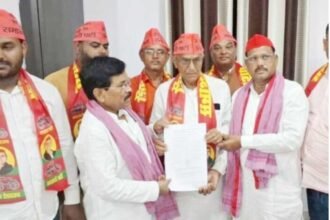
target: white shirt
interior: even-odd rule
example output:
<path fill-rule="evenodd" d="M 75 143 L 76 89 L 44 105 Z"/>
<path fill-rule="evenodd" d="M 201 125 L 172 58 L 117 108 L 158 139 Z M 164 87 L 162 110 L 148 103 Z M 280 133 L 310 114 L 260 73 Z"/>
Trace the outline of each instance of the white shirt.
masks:
<path fill-rule="evenodd" d="M 56 191 L 45 191 L 44 182 L 42 175 L 42 164 L 38 146 L 38 143 L 33 115 L 26 99 L 17 85 L 10 93 L 0 90 L 1 105 L 2 105 L 13 144 L 19 169 L 20 176 L 24 189 L 26 200 L 21 202 L 9 204 L 0 204 L 0 212 L 1 220 L 27 219 L 32 220 L 53 220 L 58 210 L 58 199 Z M 68 179 L 70 187 L 65 190 L 65 204 L 76 204 L 80 202 L 80 198 L 77 173 L 77 166 L 73 154 L 73 143 L 70 129 L 65 109 L 63 103 L 59 94 L 55 87 L 44 81 L 34 76 L 30 75 L 35 85 L 43 99 L 56 126 L 67 171 Z"/>
<path fill-rule="evenodd" d="M 80 128 L 79 134 L 76 140 L 74 150 L 77 160 L 80 172 L 81 182 L 84 193 L 84 206 L 87 219 L 92 220 L 111 220 L 115 219 L 126 220 L 139 219 L 144 220 L 153 219 L 152 215 L 148 213 L 144 203 L 158 200 L 159 188 L 157 181 L 139 181 L 133 180 L 125 161 L 123 159 L 116 143 L 105 125 L 87 110 L 84 114 Z M 150 161 L 150 158 L 145 140 L 142 132 L 138 124 L 128 115 L 126 111 L 122 110 L 118 114 L 125 114 L 127 120 L 119 120 L 115 114 L 107 112 L 115 121 L 141 148 Z"/>
<path fill-rule="evenodd" d="M 243 181 L 242 205 L 239 219 L 242 220 L 274 220 L 287 220 L 291 219 L 298 220 L 302 218 L 301 178 L 300 149 L 303 139 L 308 117 L 308 102 L 303 89 L 300 85 L 293 81 L 285 80 L 283 99 L 283 110 L 278 133 L 266 134 L 253 134 L 256 117 L 259 104 L 262 94 L 257 94 L 252 85 L 242 129 L 241 144 L 241 162 Z M 267 188 L 256 190 L 254 184 L 253 172 L 250 169 L 245 167 L 247 156 L 250 149 L 256 149 L 268 153 L 274 153 L 277 162 L 278 174 L 271 178 Z M 233 98 L 236 98 L 237 92 Z"/>
<path fill-rule="evenodd" d="M 178 204 L 180 215 L 178 219 L 187 220 L 185 219 L 196 220 L 204 219 L 211 220 L 215 219 L 220 220 L 227 218 L 225 213 L 221 209 L 221 201 L 222 179 L 221 177 L 217 189 L 209 195 L 205 196 L 196 192 L 176 192 L 175 196 Z M 220 109 L 215 109 L 217 128 L 220 132 L 228 133 L 230 117 L 231 101 L 231 97 L 229 87 L 223 80 L 204 75 L 206 79 L 212 95 L 213 103 L 216 103 L 220 105 Z M 160 85 L 157 90 L 155 96 L 153 108 L 150 120 L 150 124 L 154 124 L 158 120 L 165 116 L 167 104 L 168 91 L 171 84 L 174 79 L 172 79 Z M 197 88 L 191 89 L 184 87 L 185 94 L 184 119 L 184 123 L 198 123 L 198 103 Z M 218 152 L 217 158 L 215 164 L 212 168 L 218 171 L 219 173 L 224 174 L 225 172 L 227 161 L 227 153 L 223 151 L 224 152 Z"/>

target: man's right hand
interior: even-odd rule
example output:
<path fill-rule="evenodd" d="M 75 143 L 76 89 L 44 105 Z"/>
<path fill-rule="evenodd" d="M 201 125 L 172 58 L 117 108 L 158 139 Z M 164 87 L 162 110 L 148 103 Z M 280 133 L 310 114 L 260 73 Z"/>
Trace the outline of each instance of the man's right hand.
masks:
<path fill-rule="evenodd" d="M 169 186 L 168 188 L 170 181 L 171 180 L 167 180 L 163 174 L 162 176 L 160 176 L 158 181 L 159 189 L 159 195 L 164 195 L 169 193 Z"/>
<path fill-rule="evenodd" d="M 163 141 L 162 139 L 158 138 L 154 138 L 154 142 L 157 154 L 160 156 L 163 156 L 166 150 L 167 150 L 166 145 Z"/>
<path fill-rule="evenodd" d="M 153 128 L 154 132 L 158 135 L 163 134 L 164 130 L 164 128 L 165 128 L 171 123 L 167 120 L 168 119 L 164 117 L 164 118 L 159 119 L 158 121 L 154 123 Z"/>

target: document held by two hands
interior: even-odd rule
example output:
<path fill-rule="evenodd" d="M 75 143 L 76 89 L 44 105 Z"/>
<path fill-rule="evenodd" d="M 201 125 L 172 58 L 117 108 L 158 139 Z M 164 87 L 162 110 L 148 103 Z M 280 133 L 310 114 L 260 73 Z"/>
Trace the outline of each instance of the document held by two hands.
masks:
<path fill-rule="evenodd" d="M 169 187 L 172 191 L 197 191 L 201 187 L 207 185 L 207 145 L 205 140 L 206 130 L 206 123 L 199 123 L 197 124 L 179 124 L 169 125 L 164 131 L 164 141 L 167 146 L 167 150 L 165 153 L 165 174 L 167 179 L 171 179 Z"/>

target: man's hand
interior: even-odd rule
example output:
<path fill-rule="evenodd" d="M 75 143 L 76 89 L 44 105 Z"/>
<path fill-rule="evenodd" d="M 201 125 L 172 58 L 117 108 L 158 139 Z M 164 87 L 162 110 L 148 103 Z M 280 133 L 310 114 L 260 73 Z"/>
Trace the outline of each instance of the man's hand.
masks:
<path fill-rule="evenodd" d="M 228 135 L 224 135 L 224 141 L 223 141 L 217 145 L 220 147 L 220 148 L 228 151 L 232 151 L 237 150 L 241 148 L 241 138 L 240 136 Z"/>
<path fill-rule="evenodd" d="M 77 204 L 73 205 L 63 205 L 62 214 L 62 220 L 86 220 L 86 219 L 83 208 L 81 204 Z"/>
<path fill-rule="evenodd" d="M 167 150 L 166 145 L 160 138 L 154 138 L 153 140 L 155 145 L 156 151 L 159 156 L 163 156 L 166 151 Z"/>
<path fill-rule="evenodd" d="M 163 134 L 164 130 L 164 128 L 166 128 L 170 123 L 167 118 L 164 117 L 160 119 L 156 122 L 155 123 L 153 126 L 153 129 L 157 135 Z"/>
<path fill-rule="evenodd" d="M 208 182 L 207 186 L 201 187 L 198 192 L 201 194 L 205 195 L 209 194 L 214 191 L 215 191 L 219 180 L 221 175 L 218 171 L 210 169 L 208 173 Z"/>
<path fill-rule="evenodd" d="M 217 145 L 222 141 L 223 141 L 223 135 L 218 130 L 214 128 L 214 129 L 209 130 L 206 135 L 205 138 L 207 143 L 209 143 Z"/>
<path fill-rule="evenodd" d="M 168 188 L 170 181 L 171 180 L 167 180 L 163 174 L 162 176 L 160 176 L 158 181 L 159 189 L 159 193 L 160 195 L 164 195 L 169 193 L 169 188 Z"/>

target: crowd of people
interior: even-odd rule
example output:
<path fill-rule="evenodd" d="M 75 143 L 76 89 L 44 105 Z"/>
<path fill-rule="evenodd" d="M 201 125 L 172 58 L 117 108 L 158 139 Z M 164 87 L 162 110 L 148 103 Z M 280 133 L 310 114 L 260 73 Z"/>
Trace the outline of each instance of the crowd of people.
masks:
<path fill-rule="evenodd" d="M 285 79 L 277 68 L 278 58 L 274 44 L 267 36 L 255 34 L 245 44 L 245 66 L 237 63 L 237 42 L 224 25 L 214 26 L 209 47 L 213 65 L 207 73 L 201 72 L 205 53 L 199 34 L 185 33 L 175 40 L 172 50 L 158 29 L 154 28 L 147 30 L 139 52 L 144 67 L 138 75 L 130 78 L 124 61 L 109 55 L 109 42 L 103 21 L 88 21 L 77 28 L 73 38 L 75 57 L 71 65 L 48 75 L 45 80 L 37 78 L 21 67 L 29 45 L 21 26 L 10 12 L 0 9 L 0 215 L 2 220 L 50 220 L 59 219 L 68 220 L 121 219 L 154 220 L 225 220 L 229 219 L 246 220 L 299 220 L 303 218 L 302 190 L 306 189 L 310 220 L 328 220 L 328 62 L 312 75 L 305 89 L 296 82 Z M 207 181 L 195 191 L 171 191 L 169 185 L 171 181 L 165 176 L 164 159 L 167 149 L 164 132 L 172 124 L 198 124 L 206 124 L 205 142 L 207 147 Z M 164 69 L 169 58 L 178 72 L 175 77 Z M 328 58 L 328 25 L 324 40 L 324 50 Z"/>

